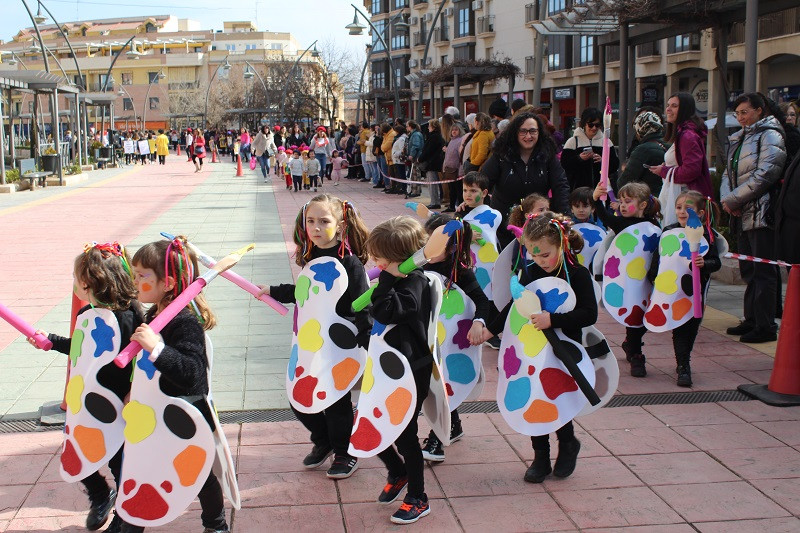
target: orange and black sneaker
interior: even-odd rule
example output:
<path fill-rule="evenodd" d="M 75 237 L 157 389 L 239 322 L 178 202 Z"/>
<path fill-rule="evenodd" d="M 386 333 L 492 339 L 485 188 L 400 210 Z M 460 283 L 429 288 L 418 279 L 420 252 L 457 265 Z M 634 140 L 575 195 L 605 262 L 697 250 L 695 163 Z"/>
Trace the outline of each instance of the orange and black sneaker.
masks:
<path fill-rule="evenodd" d="M 394 502 L 408 483 L 408 478 L 405 476 L 396 477 L 389 476 L 387 479 L 387 483 L 379 496 L 378 501 L 380 503 L 388 504 Z"/>
<path fill-rule="evenodd" d="M 424 492 L 420 498 L 415 498 L 407 494 L 399 510 L 394 513 L 390 519 L 392 523 L 401 524 L 408 524 L 416 522 L 422 517 L 430 513 L 430 508 L 427 496 Z"/>

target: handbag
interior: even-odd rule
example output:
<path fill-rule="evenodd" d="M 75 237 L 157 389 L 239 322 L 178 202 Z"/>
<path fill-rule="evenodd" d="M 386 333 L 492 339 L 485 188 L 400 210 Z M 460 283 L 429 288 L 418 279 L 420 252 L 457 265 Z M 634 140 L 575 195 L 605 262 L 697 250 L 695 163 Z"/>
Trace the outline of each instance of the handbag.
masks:
<path fill-rule="evenodd" d="M 255 157 L 251 157 L 249 161 L 249 165 L 251 170 L 255 170 L 256 166 L 256 159 Z"/>
<path fill-rule="evenodd" d="M 674 183 L 674 179 L 675 167 L 669 169 L 658 198 L 660 203 L 663 217 L 662 224 L 663 228 L 677 222 L 677 215 L 675 209 L 675 203 L 677 198 L 681 191 L 681 185 Z"/>
<path fill-rule="evenodd" d="M 205 153 L 205 149 L 203 146 L 199 146 L 195 145 L 194 149 L 194 153 L 195 155 L 199 155 Z"/>

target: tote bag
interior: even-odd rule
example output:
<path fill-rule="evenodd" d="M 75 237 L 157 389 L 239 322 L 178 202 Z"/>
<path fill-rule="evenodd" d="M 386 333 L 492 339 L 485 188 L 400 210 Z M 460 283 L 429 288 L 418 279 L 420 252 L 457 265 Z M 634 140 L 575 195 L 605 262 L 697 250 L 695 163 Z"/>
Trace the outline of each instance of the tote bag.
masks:
<path fill-rule="evenodd" d="M 250 170 L 255 170 L 256 166 L 256 159 L 255 157 L 251 157 L 249 161 Z"/>
<path fill-rule="evenodd" d="M 675 203 L 677 198 L 681 191 L 681 185 L 674 183 L 674 179 L 675 167 L 669 169 L 658 198 L 661 205 L 661 209 L 663 217 L 662 224 L 663 228 L 677 222 L 677 217 L 675 209 Z"/>

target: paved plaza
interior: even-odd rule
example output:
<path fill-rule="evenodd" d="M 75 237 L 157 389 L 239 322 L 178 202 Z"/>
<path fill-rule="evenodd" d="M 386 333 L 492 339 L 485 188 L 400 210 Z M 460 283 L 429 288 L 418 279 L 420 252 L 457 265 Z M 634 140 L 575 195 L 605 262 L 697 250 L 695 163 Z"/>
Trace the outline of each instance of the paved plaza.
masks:
<path fill-rule="evenodd" d="M 638 396 L 634 406 L 605 408 L 575 422 L 583 446 L 574 475 L 564 480 L 549 478 L 541 485 L 526 484 L 521 478 L 533 455 L 529 439 L 512 431 L 497 412 L 463 414 L 465 438 L 446 449 L 446 462 L 426 467 L 426 488 L 433 512 L 413 526 L 394 526 L 387 519 L 396 508 L 375 503 L 386 478 L 378 459 L 363 460 L 352 478 L 335 482 L 326 478 L 323 469 L 305 472 L 300 462 L 311 447 L 307 432 L 295 421 L 229 424 L 225 428 L 236 461 L 243 506 L 229 515 L 235 532 L 290 531 L 614 531 L 673 532 L 800 531 L 800 407 L 778 409 L 753 401 L 712 401 L 681 405 L 680 395 L 663 405 L 652 405 Z M 167 166 L 135 166 L 93 172 L 79 184 L 0 196 L 0 300 L 41 330 L 68 334 L 72 284 L 72 261 L 86 242 L 118 240 L 132 252 L 164 231 L 184 235 L 205 252 L 218 258 L 252 241 L 257 246 L 234 270 L 258 284 L 288 283 L 299 270 L 292 258 L 291 234 L 297 210 L 314 192 L 286 192 L 282 179 L 265 184 L 257 171 L 237 178 L 232 163 L 209 164 L 198 175 L 184 157 L 169 156 Z M 284 383 L 291 338 L 291 314 L 283 317 L 226 280 L 218 278 L 205 289 L 219 324 L 211 333 L 215 356 L 212 390 L 219 412 L 287 409 Z M 646 334 L 647 379 L 630 378 L 621 348 L 625 330 L 602 311 L 598 324 L 623 365 L 618 395 L 690 394 L 702 391 L 733 391 L 739 384 L 768 382 L 776 343 L 745 346 L 723 332 L 740 316 L 742 287 L 712 283 L 708 310 L 692 356 L 694 388 L 680 390 L 675 384 L 675 364 L 670 334 Z M 59 431 L 0 433 L 0 531 L 82 531 L 88 502 L 78 486 L 62 482 L 58 472 Z M 39 406 L 62 397 L 67 359 L 60 353 L 36 351 L 11 327 L 0 321 L 0 428 L 38 416 Z M 336 188 L 326 182 L 323 190 L 352 201 L 370 227 L 390 216 L 409 213 L 402 196 L 380 194 L 368 184 L 345 180 Z M 480 400 L 495 400 L 497 351 L 483 348 L 487 382 Z M 152 531 L 202 531 L 196 502 L 178 521 Z M 420 437 L 429 429 L 421 419 Z"/>

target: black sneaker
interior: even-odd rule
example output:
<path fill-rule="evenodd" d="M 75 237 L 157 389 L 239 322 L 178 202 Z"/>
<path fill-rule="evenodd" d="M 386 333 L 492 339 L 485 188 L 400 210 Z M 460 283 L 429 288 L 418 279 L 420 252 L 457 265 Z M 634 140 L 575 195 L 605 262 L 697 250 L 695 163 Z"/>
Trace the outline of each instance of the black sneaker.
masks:
<path fill-rule="evenodd" d="M 736 326 L 727 328 L 726 332 L 728 335 L 739 336 L 743 335 L 750 332 L 756 328 L 753 324 L 745 322 L 741 322 Z"/>
<path fill-rule="evenodd" d="M 427 438 L 423 440 L 422 455 L 424 460 L 435 462 L 440 462 L 444 461 L 445 457 L 441 441 L 436 436 L 432 430 Z"/>
<path fill-rule="evenodd" d="M 312 469 L 321 465 L 333 452 L 332 448 L 328 446 L 322 447 L 314 445 L 310 453 L 304 458 L 303 463 L 304 467 L 308 469 Z"/>
<path fill-rule="evenodd" d="M 488 346 L 494 349 L 499 350 L 501 343 L 501 339 L 497 336 L 495 336 L 484 342 L 484 345 Z"/>
<path fill-rule="evenodd" d="M 645 356 L 642 354 L 632 354 L 630 358 L 630 376 L 640 378 L 646 377 L 647 373 L 645 365 Z"/>
<path fill-rule="evenodd" d="M 756 328 L 740 336 L 740 342 L 745 343 L 761 343 L 775 341 L 777 338 L 777 334 L 770 329 L 762 329 Z"/>
<path fill-rule="evenodd" d="M 388 504 L 394 502 L 408 483 L 408 479 L 407 476 L 403 476 L 395 478 L 389 476 L 387 479 L 387 483 L 379 496 L 378 501 L 380 503 Z"/>
<path fill-rule="evenodd" d="M 692 383 L 691 372 L 689 365 L 681 365 L 677 367 L 677 385 L 681 387 L 691 387 Z"/>
<path fill-rule="evenodd" d="M 450 442 L 451 444 L 461 439 L 464 435 L 464 434 L 460 420 L 451 421 Z"/>
<path fill-rule="evenodd" d="M 393 514 L 390 519 L 392 523 L 401 524 L 408 524 L 416 522 L 422 517 L 430 513 L 430 508 L 427 496 L 424 493 L 421 498 L 415 498 L 407 494 L 400 509 Z"/>
<path fill-rule="evenodd" d="M 381 184 L 376 184 L 378 185 L 373 185 L 372 189 L 373 188 L 375 189 L 382 188 L 383 188 L 383 185 Z"/>
<path fill-rule="evenodd" d="M 226 526 L 224 528 L 220 529 L 208 528 L 204 528 L 203 533 L 229 533 L 230 529 Z"/>
<path fill-rule="evenodd" d="M 91 502 L 91 506 L 86 521 L 86 528 L 91 531 L 97 530 L 103 526 L 108 519 L 110 513 L 114 506 L 117 493 L 116 489 L 110 489 L 108 495 L 104 498 Z"/>
<path fill-rule="evenodd" d="M 335 479 L 344 479 L 349 477 L 358 469 L 358 460 L 354 457 L 336 454 L 333 461 L 332 465 L 328 470 L 326 474 L 328 478 Z"/>

